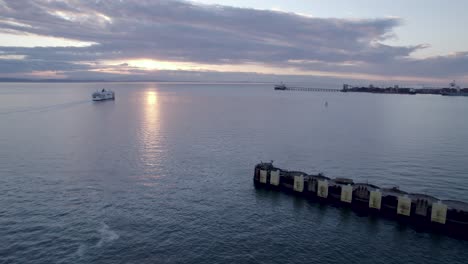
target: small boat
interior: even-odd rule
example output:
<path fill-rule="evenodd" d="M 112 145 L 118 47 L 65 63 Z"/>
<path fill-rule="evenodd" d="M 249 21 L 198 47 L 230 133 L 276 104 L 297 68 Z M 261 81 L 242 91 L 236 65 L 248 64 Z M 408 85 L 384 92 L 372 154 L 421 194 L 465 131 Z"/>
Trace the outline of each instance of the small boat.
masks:
<path fill-rule="evenodd" d="M 95 101 L 112 100 L 116 99 L 115 98 L 115 95 L 113 91 L 102 89 L 101 91 L 97 91 L 92 94 L 92 100 Z"/>
<path fill-rule="evenodd" d="M 274 86 L 274 89 L 277 90 L 286 90 L 287 88 L 285 84 L 281 83 L 282 84 L 278 84 Z"/>

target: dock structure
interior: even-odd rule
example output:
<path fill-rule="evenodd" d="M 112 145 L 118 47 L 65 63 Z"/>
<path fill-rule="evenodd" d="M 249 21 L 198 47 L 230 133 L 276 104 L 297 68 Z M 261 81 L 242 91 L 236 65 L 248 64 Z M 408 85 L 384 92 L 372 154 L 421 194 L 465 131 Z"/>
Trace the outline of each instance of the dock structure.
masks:
<path fill-rule="evenodd" d="M 431 231 L 445 234 L 468 240 L 468 203 L 451 200 L 441 200 L 425 194 L 408 193 L 396 187 L 390 188 L 383 188 L 367 183 L 355 183 L 352 179 L 342 178 L 332 179 L 321 174 L 309 174 L 299 171 L 290 171 L 277 168 L 271 163 L 261 163 L 255 165 L 254 178 L 254 187 L 291 193 L 321 203 L 327 203 L 343 207 L 349 207 L 357 211 L 385 217 L 417 227 L 426 231 Z"/>
<path fill-rule="evenodd" d="M 399 85 L 395 85 L 392 87 L 379 87 L 372 85 L 372 84 L 366 87 L 362 86 L 353 86 L 348 84 L 344 84 L 341 91 L 344 92 L 372 93 L 379 94 L 405 94 L 409 95 L 424 94 L 450 96 L 468 96 L 468 88 L 460 88 L 454 81 L 449 84 L 449 87 L 442 88 L 438 87 L 428 88 L 417 88 L 399 87 Z"/>
<path fill-rule="evenodd" d="M 297 91 L 316 92 L 341 92 L 343 91 L 338 89 L 320 88 L 305 87 L 289 86 L 281 85 L 277 85 L 276 87 L 275 85 L 275 90 L 286 91 Z"/>
<path fill-rule="evenodd" d="M 401 94 L 405 95 L 428 94 L 434 95 L 455 96 L 468 96 L 468 88 L 461 88 L 453 82 L 446 88 L 416 88 L 400 87 L 397 85 L 390 87 L 383 88 L 372 85 L 372 84 L 366 87 L 353 86 L 348 84 L 344 84 L 342 89 L 319 88 L 305 87 L 301 87 L 285 85 L 284 83 L 278 84 L 274 86 L 274 90 L 283 91 L 296 91 L 319 92 L 332 92 L 355 93 L 363 93 L 386 94 Z"/>

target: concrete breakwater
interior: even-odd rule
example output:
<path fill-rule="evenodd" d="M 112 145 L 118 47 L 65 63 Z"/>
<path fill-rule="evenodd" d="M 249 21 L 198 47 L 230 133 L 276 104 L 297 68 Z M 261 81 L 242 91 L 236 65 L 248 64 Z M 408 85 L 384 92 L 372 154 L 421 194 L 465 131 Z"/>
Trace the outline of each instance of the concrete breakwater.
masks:
<path fill-rule="evenodd" d="M 468 203 L 452 200 L 441 200 L 425 194 L 408 193 L 397 188 L 383 188 L 367 183 L 354 183 L 352 179 L 342 178 L 331 179 L 321 174 L 312 175 L 299 171 L 289 171 L 277 168 L 271 163 L 260 163 L 255 166 L 254 177 L 254 183 L 255 187 L 287 192 L 320 202 L 351 208 L 362 213 L 374 214 L 393 219 L 410 225 L 414 225 L 419 229 L 443 233 L 460 238 L 468 239 Z"/>

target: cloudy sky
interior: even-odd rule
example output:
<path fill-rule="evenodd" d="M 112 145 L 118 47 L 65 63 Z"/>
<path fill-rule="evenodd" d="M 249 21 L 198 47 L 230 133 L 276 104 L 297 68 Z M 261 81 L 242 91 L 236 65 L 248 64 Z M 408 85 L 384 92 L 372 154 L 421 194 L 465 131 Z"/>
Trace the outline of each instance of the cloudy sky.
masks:
<path fill-rule="evenodd" d="M 409 1 L 399 0 L 386 1 L 364 0 L 288 0 L 200 0 L 194 1 L 140 0 L 0 0 L 0 77 L 23 78 L 49 78 L 121 80 L 270 81 L 300 81 L 364 83 L 370 81 L 376 83 L 405 83 L 429 85 L 445 84 L 454 79 L 463 85 L 468 84 L 468 36 L 463 27 L 468 24 L 468 1 L 416 0 Z"/>

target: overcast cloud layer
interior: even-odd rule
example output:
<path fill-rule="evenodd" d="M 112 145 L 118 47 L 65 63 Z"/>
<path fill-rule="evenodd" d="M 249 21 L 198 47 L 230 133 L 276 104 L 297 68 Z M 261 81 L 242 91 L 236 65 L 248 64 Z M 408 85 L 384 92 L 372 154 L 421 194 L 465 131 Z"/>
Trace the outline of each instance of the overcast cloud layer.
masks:
<path fill-rule="evenodd" d="M 188 62 L 196 64 L 222 65 L 259 65 L 279 70 L 275 74 L 282 74 L 281 68 L 292 69 L 298 74 L 348 78 L 354 76 L 359 79 L 428 80 L 434 82 L 452 79 L 468 80 L 468 52 L 460 52 L 452 55 L 420 59 L 412 59 L 409 54 L 426 46 L 390 46 L 382 44 L 383 40 L 392 37 L 394 28 L 403 22 L 396 18 L 365 19 L 355 20 L 314 18 L 291 13 L 220 6 L 207 6 L 184 1 L 114 0 L 102 0 L 82 1 L 74 0 L 52 1 L 0 0 L 0 33 L 17 34 L 32 34 L 77 40 L 83 42 L 84 47 L 25 47 L 24 43 L 18 43 L 18 47 L 6 47 L 0 43 L 0 76 L 27 76 L 32 72 L 58 72 L 60 76 L 71 78 L 110 78 L 114 75 L 122 77 L 122 73 L 131 74 L 132 78 L 157 78 L 177 75 L 145 70 L 125 64 L 114 66 L 103 65 L 103 61 L 124 61 L 143 58 L 164 61 Z M 220 79 L 227 75 L 219 74 Z M 244 71 L 250 71 L 247 66 Z"/>

